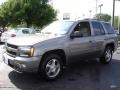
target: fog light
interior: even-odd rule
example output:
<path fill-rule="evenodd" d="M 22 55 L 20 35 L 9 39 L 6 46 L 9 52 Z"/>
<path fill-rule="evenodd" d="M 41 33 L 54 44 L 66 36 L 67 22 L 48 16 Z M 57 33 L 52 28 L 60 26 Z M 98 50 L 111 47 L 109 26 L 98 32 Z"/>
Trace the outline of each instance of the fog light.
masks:
<path fill-rule="evenodd" d="M 17 62 L 14 66 L 14 67 L 17 71 L 21 71 L 21 65 L 18 63 Z"/>
<path fill-rule="evenodd" d="M 26 68 L 26 65 L 25 64 L 21 64 L 22 67 L 25 68 Z"/>

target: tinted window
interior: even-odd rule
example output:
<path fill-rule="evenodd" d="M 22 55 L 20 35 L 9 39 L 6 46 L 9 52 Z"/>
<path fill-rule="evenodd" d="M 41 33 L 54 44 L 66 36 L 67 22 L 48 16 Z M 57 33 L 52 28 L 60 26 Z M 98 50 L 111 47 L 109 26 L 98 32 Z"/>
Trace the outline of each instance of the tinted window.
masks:
<path fill-rule="evenodd" d="M 29 29 L 25 29 L 21 31 L 24 33 L 22 34 L 30 34 Z"/>
<path fill-rule="evenodd" d="M 114 30 L 113 29 L 109 23 L 104 23 L 105 29 L 106 29 L 108 34 L 114 34 Z"/>
<path fill-rule="evenodd" d="M 78 34 L 82 37 L 87 37 L 91 35 L 91 32 L 89 22 L 80 22 L 75 28 L 74 33 L 77 34 Z"/>
<path fill-rule="evenodd" d="M 105 33 L 104 29 L 101 23 L 97 22 L 92 22 L 92 24 L 95 36 L 96 35 L 104 35 Z"/>

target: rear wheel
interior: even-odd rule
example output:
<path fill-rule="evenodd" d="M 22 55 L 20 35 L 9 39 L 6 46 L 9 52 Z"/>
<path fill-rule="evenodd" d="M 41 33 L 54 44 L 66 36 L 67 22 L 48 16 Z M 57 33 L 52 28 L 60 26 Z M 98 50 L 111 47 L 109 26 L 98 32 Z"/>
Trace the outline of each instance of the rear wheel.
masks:
<path fill-rule="evenodd" d="M 58 78 L 61 73 L 63 65 L 62 60 L 60 56 L 55 54 L 49 54 L 51 55 L 47 55 L 44 59 L 40 67 L 40 72 L 43 78 L 44 76 L 44 78 L 49 80 L 53 80 L 57 78 Z"/>
<path fill-rule="evenodd" d="M 106 46 L 106 48 L 103 55 L 100 59 L 100 62 L 104 64 L 108 64 L 112 59 L 113 52 L 112 54 L 113 51 L 112 48 L 108 46 L 107 48 Z"/>

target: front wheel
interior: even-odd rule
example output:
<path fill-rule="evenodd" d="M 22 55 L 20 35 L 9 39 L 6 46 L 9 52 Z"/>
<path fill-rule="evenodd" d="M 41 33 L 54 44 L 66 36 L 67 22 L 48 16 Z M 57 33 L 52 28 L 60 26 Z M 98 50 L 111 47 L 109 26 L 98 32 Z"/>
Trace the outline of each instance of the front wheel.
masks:
<path fill-rule="evenodd" d="M 61 57 L 59 55 L 53 54 L 49 54 L 51 55 L 47 55 L 44 59 L 40 67 L 40 72 L 45 79 L 49 80 L 53 80 L 57 78 L 58 78 L 58 77 L 60 74 L 62 70 L 62 66 L 63 66 Z"/>
<path fill-rule="evenodd" d="M 109 62 L 113 59 L 112 58 L 113 53 L 111 52 L 113 52 L 111 47 L 107 46 L 109 47 L 106 47 L 106 48 L 103 55 L 100 59 L 100 62 L 104 64 L 106 64 L 111 63 Z"/>

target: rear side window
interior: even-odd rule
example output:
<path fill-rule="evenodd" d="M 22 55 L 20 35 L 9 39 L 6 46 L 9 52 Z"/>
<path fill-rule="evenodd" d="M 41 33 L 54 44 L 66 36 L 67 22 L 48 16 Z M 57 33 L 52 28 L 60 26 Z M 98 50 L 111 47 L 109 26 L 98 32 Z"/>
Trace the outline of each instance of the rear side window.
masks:
<path fill-rule="evenodd" d="M 99 22 L 93 21 L 92 23 L 93 29 L 95 36 L 104 35 L 105 33 L 104 29 L 101 23 Z"/>
<path fill-rule="evenodd" d="M 104 26 L 108 34 L 114 34 L 115 33 L 113 29 L 109 23 L 104 23 Z"/>

